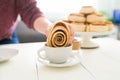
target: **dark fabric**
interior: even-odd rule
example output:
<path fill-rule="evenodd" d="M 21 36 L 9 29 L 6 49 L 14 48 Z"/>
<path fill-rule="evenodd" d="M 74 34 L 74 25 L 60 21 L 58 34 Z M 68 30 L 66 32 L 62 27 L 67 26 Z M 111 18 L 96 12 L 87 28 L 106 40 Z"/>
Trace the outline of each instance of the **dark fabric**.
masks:
<path fill-rule="evenodd" d="M 16 33 L 16 30 L 13 32 L 12 39 L 5 39 L 0 41 L 0 45 L 3 44 L 15 44 L 19 43 L 18 37 Z"/>

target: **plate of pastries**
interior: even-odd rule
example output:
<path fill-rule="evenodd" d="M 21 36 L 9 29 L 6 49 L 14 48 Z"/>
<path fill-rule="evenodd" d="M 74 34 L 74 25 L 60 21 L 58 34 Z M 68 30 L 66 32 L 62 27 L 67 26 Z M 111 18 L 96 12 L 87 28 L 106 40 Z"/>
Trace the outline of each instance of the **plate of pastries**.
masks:
<path fill-rule="evenodd" d="M 85 6 L 81 7 L 80 11 L 77 13 L 70 13 L 67 18 L 67 19 L 62 21 L 69 23 L 73 28 L 76 33 L 102 33 L 111 32 L 113 29 L 113 24 L 112 22 L 107 20 L 105 16 L 102 14 L 97 12 L 93 6 Z"/>
<path fill-rule="evenodd" d="M 76 37 L 77 36 L 81 35 L 80 36 L 82 37 L 81 44 L 81 48 L 85 48 L 89 49 L 87 48 L 91 49 L 99 47 L 99 45 L 98 44 L 93 42 L 91 39 L 93 36 L 108 35 L 112 33 L 113 33 L 114 29 L 113 31 L 113 24 L 112 22 L 107 20 L 105 16 L 101 13 L 97 12 L 93 6 L 82 6 L 78 13 L 70 13 L 67 18 L 66 20 L 62 20 L 65 22 L 69 24 L 70 24 L 70 26 L 74 29 Z"/>

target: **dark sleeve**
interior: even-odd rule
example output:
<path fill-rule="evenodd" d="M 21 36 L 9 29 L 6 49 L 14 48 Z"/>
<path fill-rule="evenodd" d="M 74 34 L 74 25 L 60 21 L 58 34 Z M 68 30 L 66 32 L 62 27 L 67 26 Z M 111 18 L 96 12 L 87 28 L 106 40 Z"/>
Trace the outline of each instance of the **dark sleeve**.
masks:
<path fill-rule="evenodd" d="M 33 28 L 33 24 L 35 19 L 41 16 L 43 16 L 43 14 L 40 10 L 40 9 L 36 7 L 36 1 L 34 0 L 19 0 L 17 1 L 18 9 L 18 10 L 20 14 L 22 20 L 29 28 Z"/>

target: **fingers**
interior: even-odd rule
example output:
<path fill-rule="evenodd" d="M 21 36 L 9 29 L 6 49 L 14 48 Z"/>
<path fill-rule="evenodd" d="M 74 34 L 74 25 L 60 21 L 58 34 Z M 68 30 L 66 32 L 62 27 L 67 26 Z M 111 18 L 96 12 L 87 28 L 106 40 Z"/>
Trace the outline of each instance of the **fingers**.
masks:
<path fill-rule="evenodd" d="M 50 27 L 48 27 L 45 32 L 46 38 L 50 32 L 52 28 Z"/>
<path fill-rule="evenodd" d="M 49 30 L 49 29 L 46 29 L 45 34 L 47 38 Z"/>
<path fill-rule="evenodd" d="M 71 36 L 71 44 L 74 40 L 74 33 L 75 35 L 74 30 L 70 24 L 69 24 Z"/>

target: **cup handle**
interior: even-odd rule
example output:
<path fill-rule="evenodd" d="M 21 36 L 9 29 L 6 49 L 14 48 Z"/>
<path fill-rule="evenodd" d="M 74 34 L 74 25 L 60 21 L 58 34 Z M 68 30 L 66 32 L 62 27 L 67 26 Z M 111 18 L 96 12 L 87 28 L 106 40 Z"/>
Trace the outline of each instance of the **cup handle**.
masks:
<path fill-rule="evenodd" d="M 44 60 L 48 60 L 48 58 L 44 56 L 41 55 L 41 52 L 44 51 L 45 51 L 45 46 L 43 47 L 42 48 L 38 50 L 37 54 L 40 59 Z M 44 52 L 44 54 L 45 54 L 45 53 Z"/>

